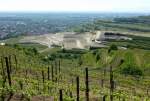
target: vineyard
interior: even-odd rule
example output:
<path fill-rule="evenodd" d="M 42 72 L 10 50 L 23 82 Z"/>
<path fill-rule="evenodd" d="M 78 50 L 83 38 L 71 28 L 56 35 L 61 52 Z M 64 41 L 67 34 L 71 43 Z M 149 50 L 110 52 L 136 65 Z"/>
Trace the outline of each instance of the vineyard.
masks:
<path fill-rule="evenodd" d="M 150 51 L 136 48 L 124 50 L 118 49 L 112 47 L 104 49 L 80 50 L 75 49 L 73 50 L 68 50 L 57 48 L 50 49 L 41 53 L 39 53 L 37 49 L 38 45 L 35 47 L 27 47 L 24 45 L 8 45 L 4 46 L 0 46 L 0 62 L 1 60 L 0 69 L 0 101 L 150 101 Z"/>

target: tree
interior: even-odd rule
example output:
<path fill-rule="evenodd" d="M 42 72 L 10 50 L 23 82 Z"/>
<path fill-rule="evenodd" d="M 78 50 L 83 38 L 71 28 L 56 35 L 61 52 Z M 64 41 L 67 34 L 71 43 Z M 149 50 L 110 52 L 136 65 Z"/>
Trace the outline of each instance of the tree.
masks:
<path fill-rule="evenodd" d="M 110 47 L 111 50 L 118 50 L 118 47 L 114 44 L 113 43 Z"/>
<path fill-rule="evenodd" d="M 121 71 L 122 73 L 127 75 L 138 76 L 136 75 L 141 76 L 143 75 L 143 72 L 140 68 L 128 65 L 128 66 L 123 68 Z"/>
<path fill-rule="evenodd" d="M 108 53 L 112 52 L 110 51 L 113 50 L 118 50 L 118 47 L 114 44 L 112 44 L 108 50 Z"/>
<path fill-rule="evenodd" d="M 34 47 L 33 49 L 32 47 L 32 50 L 35 55 L 38 54 L 38 50 Z"/>

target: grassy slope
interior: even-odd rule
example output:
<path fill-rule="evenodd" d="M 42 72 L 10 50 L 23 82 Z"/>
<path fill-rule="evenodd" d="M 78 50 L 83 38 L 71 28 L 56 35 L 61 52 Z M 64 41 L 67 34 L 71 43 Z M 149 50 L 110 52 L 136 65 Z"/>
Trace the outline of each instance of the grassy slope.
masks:
<path fill-rule="evenodd" d="M 3 42 L 7 44 L 14 44 L 19 43 L 19 40 L 23 38 L 23 36 L 19 36 L 17 37 L 11 38 L 4 40 L 0 40 L 0 42 Z"/>
<path fill-rule="evenodd" d="M 43 50 L 49 47 L 35 43 L 20 43 L 20 40 L 25 36 L 18 36 L 18 37 L 6 39 L 7 40 L 0 40 L 0 43 L 4 43 L 3 42 L 7 44 L 12 45 L 17 44 L 22 46 L 26 48 L 35 48 L 39 51 Z"/>
<path fill-rule="evenodd" d="M 58 88 L 62 88 L 66 89 L 66 91 L 70 90 L 74 92 L 75 95 L 75 83 L 71 84 L 73 78 L 75 81 L 75 76 L 78 75 L 80 76 L 81 83 L 80 81 L 81 86 L 80 91 L 81 99 L 84 98 L 84 69 L 85 67 L 89 67 L 90 85 L 90 97 L 94 99 L 95 98 L 102 95 L 103 94 L 98 94 L 103 92 L 107 94 L 108 94 L 109 89 L 108 88 L 109 77 L 109 73 L 106 74 L 105 79 L 105 87 L 107 88 L 102 89 L 99 85 L 99 81 L 102 79 L 103 75 L 103 69 L 108 67 L 107 64 L 113 60 L 112 66 L 113 64 L 115 73 L 114 75 L 116 77 L 114 78 L 117 83 L 117 88 L 115 91 L 117 95 L 120 91 L 124 94 L 124 98 L 127 94 L 127 97 L 132 96 L 133 96 L 133 92 L 130 90 L 135 88 L 137 92 L 136 97 L 138 99 L 139 99 L 138 95 L 142 96 L 147 97 L 145 92 L 150 84 L 149 77 L 150 77 L 150 73 L 149 69 L 150 65 L 149 63 L 150 57 L 150 52 L 145 50 L 137 49 L 122 50 L 114 51 L 108 54 L 106 49 L 101 49 L 89 51 L 82 52 L 78 51 L 61 51 L 59 48 L 55 49 L 39 54 L 40 55 L 27 54 L 22 50 L 15 49 L 12 47 L 8 46 L 1 46 L 0 49 L 0 55 L 15 54 L 17 54 L 17 57 L 19 61 L 19 70 L 17 70 L 15 74 L 12 74 L 12 79 L 14 83 L 13 86 L 13 90 L 14 92 L 23 93 L 27 96 L 29 97 L 31 96 L 35 96 L 46 95 L 55 97 L 57 100 L 58 96 Z M 49 92 L 47 90 L 41 90 L 43 89 L 42 78 L 41 74 L 42 70 L 45 72 L 46 79 L 47 77 L 47 66 L 49 66 L 47 63 L 40 60 L 46 56 L 51 56 L 52 54 L 56 56 L 56 60 L 59 59 L 61 54 L 61 74 L 58 75 L 62 76 L 63 78 L 64 79 L 60 80 L 59 84 L 46 80 L 44 84 L 46 88 L 48 86 L 53 90 Z M 139 78 L 139 81 L 134 78 L 135 77 L 129 76 L 125 76 L 119 73 L 119 71 L 122 66 L 118 66 L 118 63 L 120 58 L 125 60 L 124 64 L 121 65 L 123 65 L 129 63 L 127 62 L 131 62 L 130 59 L 134 62 L 129 64 L 134 64 L 136 65 L 144 71 L 144 78 Z M 24 86 L 23 90 L 22 91 L 19 87 L 19 83 L 17 82 L 22 82 Z M 81 61 L 82 59 L 82 63 L 83 64 L 79 65 L 79 60 Z M 70 99 L 66 94 L 64 98 Z M 40 93 L 37 89 L 39 83 L 39 85 Z M 15 67 L 15 63 L 13 61 L 13 67 Z M 28 75 L 26 75 L 25 71 L 28 71 Z M 115 57 L 115 56 L 119 57 L 119 59 Z M 113 56 L 116 59 L 112 59 Z M 22 46 L 26 49 L 27 47 Z M 76 54 L 76 58 L 74 57 Z"/>

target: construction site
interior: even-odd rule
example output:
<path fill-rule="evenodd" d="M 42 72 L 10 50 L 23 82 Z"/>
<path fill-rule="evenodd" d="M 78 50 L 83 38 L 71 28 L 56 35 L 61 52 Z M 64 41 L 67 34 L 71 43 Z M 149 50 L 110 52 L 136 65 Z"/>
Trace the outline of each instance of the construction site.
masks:
<path fill-rule="evenodd" d="M 19 43 L 37 43 L 48 46 L 50 48 L 54 47 L 55 46 L 59 46 L 66 49 L 71 49 L 75 48 L 80 49 L 87 49 L 91 47 L 107 47 L 104 43 L 108 41 L 106 40 L 132 40 L 131 38 L 127 37 L 123 34 L 115 33 L 111 32 L 107 32 L 97 31 L 94 33 L 90 33 L 90 32 L 79 34 L 80 33 L 70 32 L 65 32 L 53 34 L 48 34 L 36 36 L 29 36 L 25 37 L 19 41 L 21 42 Z"/>

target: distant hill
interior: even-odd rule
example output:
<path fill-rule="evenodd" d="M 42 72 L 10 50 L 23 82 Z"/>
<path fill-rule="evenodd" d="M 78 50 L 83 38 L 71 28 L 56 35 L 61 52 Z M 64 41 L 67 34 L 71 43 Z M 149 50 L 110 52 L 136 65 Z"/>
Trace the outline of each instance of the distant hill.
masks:
<path fill-rule="evenodd" d="M 114 21 L 120 23 L 118 22 L 122 23 L 124 22 L 125 23 L 139 23 L 150 24 L 150 16 L 137 16 L 139 17 L 126 18 L 115 18 Z"/>
<path fill-rule="evenodd" d="M 136 17 L 118 17 L 111 19 L 107 20 L 97 19 L 92 22 L 93 23 L 84 24 L 81 26 L 76 27 L 74 30 L 80 32 L 85 32 L 97 30 L 112 31 L 131 32 L 146 33 L 150 33 L 150 28 L 149 30 L 150 22 L 150 16 L 140 16 Z"/>

